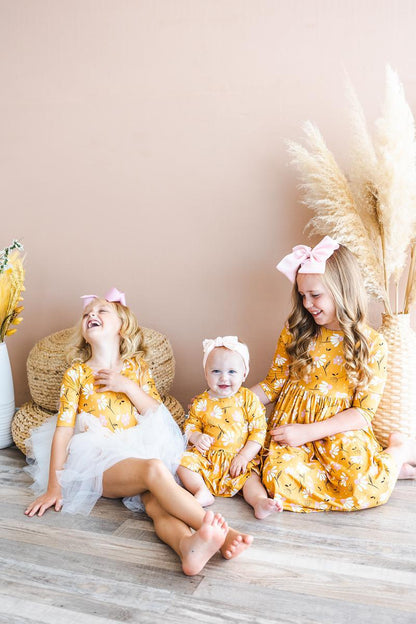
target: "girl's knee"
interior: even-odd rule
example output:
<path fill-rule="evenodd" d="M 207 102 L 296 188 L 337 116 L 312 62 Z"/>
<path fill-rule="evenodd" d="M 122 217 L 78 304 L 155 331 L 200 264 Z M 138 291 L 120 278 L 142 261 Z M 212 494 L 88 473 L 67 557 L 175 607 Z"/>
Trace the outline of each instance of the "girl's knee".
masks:
<path fill-rule="evenodd" d="M 150 459 L 146 461 L 145 468 L 146 480 L 149 486 L 155 485 L 162 480 L 169 478 L 171 480 L 172 476 L 162 461 L 158 459 Z"/>

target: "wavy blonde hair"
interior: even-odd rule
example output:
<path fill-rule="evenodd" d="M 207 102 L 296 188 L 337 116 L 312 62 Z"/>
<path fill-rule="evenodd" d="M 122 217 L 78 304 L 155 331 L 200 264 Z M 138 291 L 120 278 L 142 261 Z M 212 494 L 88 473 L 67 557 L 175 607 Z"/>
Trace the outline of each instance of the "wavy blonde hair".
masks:
<path fill-rule="evenodd" d="M 369 366 L 370 345 L 365 331 L 366 323 L 367 300 L 359 267 L 354 255 L 345 247 L 341 245 L 326 261 L 325 273 L 321 276 L 323 283 L 333 298 L 335 306 L 337 319 L 344 336 L 343 344 L 346 370 L 349 381 L 359 389 L 366 386 L 372 377 L 372 372 Z M 319 335 L 320 329 L 309 312 L 304 307 L 295 281 L 292 293 L 293 308 L 288 319 L 288 327 L 294 339 L 287 348 L 291 362 L 289 366 L 290 374 L 296 378 L 309 374 L 312 368 L 312 359 L 310 353 L 310 349 L 313 342 Z"/>
<path fill-rule="evenodd" d="M 143 331 L 132 311 L 127 307 L 118 302 L 109 302 L 102 298 L 98 298 L 93 302 L 109 304 L 114 308 L 121 321 L 120 336 L 120 356 L 122 360 L 130 358 L 137 358 L 145 356 L 147 352 Z M 71 364 L 75 361 L 86 362 L 92 355 L 91 348 L 82 335 L 82 316 L 80 320 L 74 328 L 73 333 L 69 340 L 66 350 L 66 358 L 68 363 Z"/>

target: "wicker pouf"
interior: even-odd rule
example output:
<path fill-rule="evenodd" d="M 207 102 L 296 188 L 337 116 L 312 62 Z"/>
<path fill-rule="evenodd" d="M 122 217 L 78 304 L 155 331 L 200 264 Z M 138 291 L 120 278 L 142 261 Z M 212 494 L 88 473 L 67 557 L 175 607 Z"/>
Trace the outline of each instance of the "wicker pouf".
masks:
<path fill-rule="evenodd" d="M 13 440 L 17 447 L 26 455 L 26 448 L 25 443 L 30 434 L 31 430 L 39 426 L 56 413 L 45 410 L 32 401 L 30 401 L 22 406 L 16 413 L 13 419 L 11 428 Z M 163 402 L 172 415 L 172 416 L 182 430 L 185 419 L 185 413 L 180 403 L 172 396 L 169 395 L 164 398 Z"/>
<path fill-rule="evenodd" d="M 32 401 L 24 404 L 16 413 L 12 422 L 11 428 L 13 440 L 17 447 L 26 455 L 25 441 L 29 436 L 31 430 L 39 426 L 49 418 L 53 416 L 55 413 L 43 409 L 37 405 Z"/>
<path fill-rule="evenodd" d="M 33 400 L 39 407 L 54 413 L 58 408 L 60 388 L 63 375 L 68 366 L 65 356 L 65 349 L 73 329 L 69 328 L 55 333 L 41 340 L 32 348 L 27 361 L 27 370 L 30 393 Z M 148 352 L 145 358 L 152 371 L 156 386 L 161 396 L 167 395 L 173 382 L 175 370 L 175 363 L 171 346 L 166 336 L 152 329 L 142 327 Z"/>

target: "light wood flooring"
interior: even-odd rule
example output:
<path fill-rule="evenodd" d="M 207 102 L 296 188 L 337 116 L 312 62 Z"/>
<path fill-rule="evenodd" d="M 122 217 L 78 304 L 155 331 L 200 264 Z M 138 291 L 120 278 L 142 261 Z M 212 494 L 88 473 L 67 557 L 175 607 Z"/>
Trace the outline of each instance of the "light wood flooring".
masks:
<path fill-rule="evenodd" d="M 43 623 L 52 624 L 106 624 L 121 622 L 146 624 L 199 622 L 208 624 L 237 623 L 353 624 L 357 623 L 398 624 L 416 622 L 416 482 L 400 481 L 388 504 L 380 508 L 352 513 L 280 514 L 258 522 L 242 498 L 218 499 L 213 509 L 221 512 L 233 526 L 256 536 L 252 547 L 236 560 L 227 561 L 216 555 L 199 576 L 187 577 L 182 574 L 175 554 L 155 536 L 150 520 L 143 514 L 130 513 L 119 501 L 101 500 L 88 518 L 64 515 L 50 511 L 42 518 L 27 518 L 22 512 L 32 497 L 28 478 L 22 470 L 25 460 L 19 450 L 14 447 L 0 451 L 0 623 L 15 624 Z"/>

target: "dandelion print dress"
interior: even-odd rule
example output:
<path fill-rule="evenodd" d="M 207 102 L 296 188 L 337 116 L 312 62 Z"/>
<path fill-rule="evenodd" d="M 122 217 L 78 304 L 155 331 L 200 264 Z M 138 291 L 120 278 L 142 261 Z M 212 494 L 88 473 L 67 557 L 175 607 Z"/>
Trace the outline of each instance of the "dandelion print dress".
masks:
<path fill-rule="evenodd" d="M 232 397 L 222 398 L 211 398 L 207 391 L 197 397 L 191 407 L 185 428 L 185 434 L 196 432 L 208 434 L 215 439 L 208 452 L 202 453 L 194 447 L 184 453 L 181 461 L 181 465 L 201 475 L 211 493 L 216 496 L 231 497 L 241 490 L 253 470 L 259 475 L 258 466 L 260 462 L 258 455 L 248 463 L 246 471 L 234 478 L 230 477 L 229 470 L 232 460 L 249 440 L 263 445 L 266 433 L 265 409 L 256 395 L 248 389 L 242 387 Z"/>
<path fill-rule="evenodd" d="M 398 471 L 398 467 L 391 456 L 383 452 L 372 431 L 371 422 L 381 398 L 385 382 L 387 349 L 383 337 L 370 328 L 366 329 L 371 351 L 369 364 L 373 372 L 373 377 L 368 387 L 356 392 L 347 377 L 344 363 L 343 332 L 321 328 L 320 335 L 309 350 L 314 364 L 309 378 L 291 381 L 288 377 L 288 356 L 286 348 L 293 337 L 285 326 L 280 337 L 270 371 L 264 381 L 260 385 L 271 402 L 276 401 L 269 423 L 269 430 L 289 423 L 311 423 L 325 420 L 350 407 L 356 408 L 368 422 L 367 428 L 338 434 L 297 447 L 281 446 L 268 437 L 264 454 L 262 481 L 271 497 L 282 497 L 285 510 L 304 512 L 329 510 L 350 511 L 381 505 L 387 501 L 392 491 Z"/>
<path fill-rule="evenodd" d="M 61 390 L 60 405 L 57 422 L 57 426 L 74 427 L 77 414 L 82 412 L 92 415 L 97 418 L 102 426 L 112 431 L 131 428 L 137 425 L 139 416 L 137 410 L 125 394 L 111 391 L 98 392 L 98 386 L 95 385 L 94 372 L 86 363 L 76 362 L 64 374 Z M 146 362 L 142 359 L 131 358 L 123 361 L 121 374 L 136 382 L 148 395 L 160 402 L 161 400 Z"/>

